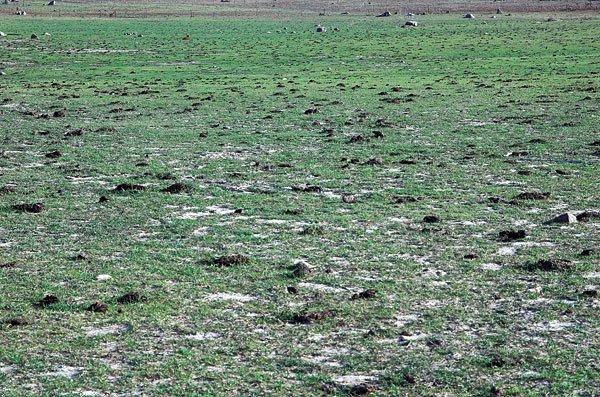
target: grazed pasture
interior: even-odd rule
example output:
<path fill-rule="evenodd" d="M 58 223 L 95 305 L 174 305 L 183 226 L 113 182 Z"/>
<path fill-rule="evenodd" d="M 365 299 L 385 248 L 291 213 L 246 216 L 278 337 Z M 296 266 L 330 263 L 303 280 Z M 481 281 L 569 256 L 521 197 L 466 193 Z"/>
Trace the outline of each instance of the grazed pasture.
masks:
<path fill-rule="evenodd" d="M 403 18 L 335 17 L 295 21 L 178 19 L 174 20 L 90 20 L 1 17 L 0 69 L 0 199 L 0 394 L 7 396 L 252 395 L 311 396 L 315 395 L 592 396 L 600 390 L 598 367 L 599 187 L 600 136 L 599 121 L 600 26 L 596 15 L 586 18 L 563 15 L 548 23 L 545 16 L 479 16 L 473 21 L 454 15 L 418 17 L 419 28 L 402 29 Z M 568 211 L 570 223 L 545 223 Z M 317 22 L 328 28 L 326 33 L 315 33 Z"/>

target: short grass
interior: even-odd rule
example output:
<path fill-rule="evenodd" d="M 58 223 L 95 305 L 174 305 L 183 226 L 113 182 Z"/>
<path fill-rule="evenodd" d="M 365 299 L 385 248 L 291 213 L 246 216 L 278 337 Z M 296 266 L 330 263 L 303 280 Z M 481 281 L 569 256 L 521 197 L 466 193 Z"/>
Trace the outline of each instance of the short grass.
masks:
<path fill-rule="evenodd" d="M 0 18 L 0 64 L 6 73 L 0 79 L 0 394 L 4 396 L 162 395 L 167 396 L 330 395 L 591 396 L 599 391 L 598 315 L 599 217 L 572 224 L 544 225 L 554 215 L 599 210 L 599 155 L 600 25 L 595 18 L 498 17 L 467 20 L 453 15 L 420 17 L 417 29 L 401 29 L 399 18 L 339 18 L 297 22 L 246 20 L 99 20 Z M 524 239 L 501 242 L 499 232 L 525 230 Z M 43 203 L 41 213 L 22 212 L 13 205 Z M 126 183 L 144 186 L 142 191 L 115 192 L 115 186 Z M 525 192 L 550 193 L 544 200 L 515 199 Z M 105 314 L 85 310 L 97 300 L 109 306 Z M 178 181 L 188 188 L 174 195 L 161 191 Z M 136 292 L 140 301 L 119 303 L 119 296 Z M 227 267 L 216 259 L 229 255 L 242 255 Z M 58 297 L 58 303 L 37 305 L 46 294 Z M 564 265 L 552 270 L 536 261 L 545 259 Z M 371 289 L 375 296 L 353 299 L 353 295 Z M 323 22 L 328 32 L 316 34 L 314 23 Z M 439 222 L 424 222 L 425 216 L 436 216 Z"/>

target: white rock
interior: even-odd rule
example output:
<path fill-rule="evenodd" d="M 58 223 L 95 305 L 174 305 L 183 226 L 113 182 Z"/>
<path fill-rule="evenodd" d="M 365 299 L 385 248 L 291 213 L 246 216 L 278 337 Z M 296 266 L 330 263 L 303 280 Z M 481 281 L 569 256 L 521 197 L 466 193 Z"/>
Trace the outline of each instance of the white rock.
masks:
<path fill-rule="evenodd" d="M 567 212 L 562 214 L 561 214 L 546 222 L 546 224 L 561 223 L 566 223 L 566 224 L 570 223 L 574 223 L 578 222 L 576 217 L 573 213 Z"/>

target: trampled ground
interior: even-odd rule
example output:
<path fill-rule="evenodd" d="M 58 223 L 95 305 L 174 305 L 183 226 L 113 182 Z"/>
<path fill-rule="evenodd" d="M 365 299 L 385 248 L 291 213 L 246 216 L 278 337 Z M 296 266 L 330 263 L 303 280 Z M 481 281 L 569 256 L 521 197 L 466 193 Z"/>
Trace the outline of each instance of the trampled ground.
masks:
<path fill-rule="evenodd" d="M 6 73 L 0 77 L 0 390 L 2 396 L 256 395 L 372 395 L 592 396 L 599 391 L 598 320 L 600 144 L 599 115 L 600 21 L 564 14 L 549 23 L 544 16 L 477 15 L 475 21 L 452 15 L 418 17 L 419 28 L 401 29 L 404 18 L 342 17 L 287 21 L 237 20 L 89 20 L 4 17 L 0 20 L 0 65 Z M 569 210 L 579 221 L 546 225 L 546 221 Z M 316 33 L 314 24 L 323 23 L 328 32 Z"/>

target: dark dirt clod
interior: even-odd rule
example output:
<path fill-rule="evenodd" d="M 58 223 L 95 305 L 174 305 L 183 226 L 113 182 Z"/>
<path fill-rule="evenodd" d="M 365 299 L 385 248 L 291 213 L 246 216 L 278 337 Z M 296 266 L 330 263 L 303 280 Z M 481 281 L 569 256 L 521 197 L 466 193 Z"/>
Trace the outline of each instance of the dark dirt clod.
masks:
<path fill-rule="evenodd" d="M 366 396 L 371 394 L 374 392 L 374 388 L 372 385 L 364 384 L 358 384 L 360 385 L 355 385 L 350 388 L 349 393 L 352 396 Z"/>
<path fill-rule="evenodd" d="M 533 271 L 537 270 L 544 271 L 555 271 L 566 270 L 571 269 L 572 265 L 570 261 L 562 259 L 541 259 L 535 262 L 529 262 L 523 265 L 523 269 Z"/>
<path fill-rule="evenodd" d="M 58 158 L 62 156 L 62 153 L 59 151 L 53 151 L 46 154 L 45 155 L 46 158 L 54 159 Z"/>
<path fill-rule="evenodd" d="M 143 186 L 138 184 L 124 183 L 123 183 L 118 185 L 114 188 L 115 193 L 116 192 L 137 191 L 141 191 L 145 190 L 145 186 Z"/>
<path fill-rule="evenodd" d="M 110 200 L 105 196 L 102 196 L 100 197 L 98 202 L 100 203 L 104 203 Z"/>
<path fill-rule="evenodd" d="M 585 257 L 592 256 L 597 252 L 593 249 L 583 249 L 579 255 Z"/>
<path fill-rule="evenodd" d="M 365 165 L 369 165 L 374 166 L 379 165 L 383 165 L 384 161 L 380 158 L 372 158 L 362 163 Z"/>
<path fill-rule="evenodd" d="M 290 321 L 291 323 L 296 324 L 310 324 L 329 318 L 335 317 L 335 313 L 330 310 L 322 310 L 324 311 L 295 314 Z"/>
<path fill-rule="evenodd" d="M 416 379 L 412 374 L 406 373 L 403 376 L 404 380 L 409 384 L 414 384 L 416 383 Z"/>
<path fill-rule="evenodd" d="M 503 242 L 508 242 L 516 240 L 523 239 L 527 236 L 525 230 L 506 230 L 504 231 L 500 231 L 499 234 L 499 240 Z"/>
<path fill-rule="evenodd" d="M 289 215 L 299 215 L 303 213 L 303 210 L 299 208 L 294 208 L 292 209 L 288 209 L 284 210 L 284 214 Z"/>
<path fill-rule="evenodd" d="M 322 192 L 322 188 L 318 186 L 314 185 L 293 185 L 292 187 L 292 191 L 299 192 L 317 193 L 321 193 Z"/>
<path fill-rule="evenodd" d="M 319 111 L 318 110 L 317 108 L 310 108 L 304 111 L 305 116 L 306 115 L 315 114 Z"/>
<path fill-rule="evenodd" d="M 8 262 L 6 263 L 0 263 L 0 269 L 7 269 L 16 267 L 16 263 L 12 262 Z"/>
<path fill-rule="evenodd" d="M 16 327 L 17 326 L 25 326 L 29 324 L 29 322 L 22 318 L 18 317 L 16 318 L 10 318 L 5 320 L 4 322 L 10 326 Z"/>
<path fill-rule="evenodd" d="M 26 203 L 24 204 L 17 204 L 12 206 L 12 208 L 16 211 L 20 212 L 33 213 L 41 213 L 44 209 L 44 205 L 41 203 Z"/>
<path fill-rule="evenodd" d="M 489 365 L 492 367 L 502 367 L 506 364 L 506 360 L 499 356 L 493 356 L 490 360 Z"/>
<path fill-rule="evenodd" d="M 300 231 L 301 236 L 302 235 L 321 235 L 325 232 L 324 231 L 323 227 L 319 225 L 309 225 Z"/>
<path fill-rule="evenodd" d="M 144 302 L 148 299 L 147 298 L 139 292 L 134 291 L 125 294 L 118 298 L 117 301 L 120 304 L 128 304 L 135 303 Z"/>
<path fill-rule="evenodd" d="M 428 215 L 423 218 L 423 222 L 428 223 L 436 223 L 441 221 L 441 220 L 438 216 L 432 215 Z"/>
<path fill-rule="evenodd" d="M 66 137 L 80 136 L 83 135 L 84 131 L 85 130 L 81 128 L 77 128 L 66 132 L 64 135 Z"/>
<path fill-rule="evenodd" d="M 212 262 L 212 264 L 221 267 L 229 267 L 237 265 L 244 265 L 250 263 L 250 258 L 246 256 L 239 254 L 234 254 L 232 255 L 227 255 L 216 258 Z"/>
<path fill-rule="evenodd" d="M 162 192 L 172 194 L 176 194 L 184 192 L 187 192 L 191 190 L 190 186 L 187 185 L 183 183 L 177 182 L 172 184 L 166 188 L 162 190 Z"/>
<path fill-rule="evenodd" d="M 521 200 L 545 200 L 549 198 L 551 193 L 547 192 L 523 192 L 514 197 L 514 199 Z"/>
<path fill-rule="evenodd" d="M 525 151 L 514 151 L 516 152 L 512 152 L 507 156 L 512 157 L 521 157 L 528 156 L 529 154 L 529 152 Z"/>
<path fill-rule="evenodd" d="M 0 188 L 0 194 L 3 194 L 12 193 L 16 191 L 16 188 L 13 186 L 9 185 L 5 185 Z"/>
<path fill-rule="evenodd" d="M 96 302 L 95 302 L 88 307 L 87 310 L 88 311 L 99 313 L 103 313 L 107 312 L 108 308 L 108 307 L 105 303 L 98 301 Z"/>
<path fill-rule="evenodd" d="M 503 396 L 503 392 L 498 388 L 496 386 L 492 386 L 490 389 L 489 397 L 501 397 Z"/>
<path fill-rule="evenodd" d="M 365 140 L 365 138 L 361 135 L 354 135 L 349 138 L 348 143 L 357 143 L 364 142 Z"/>
<path fill-rule="evenodd" d="M 587 289 L 582 292 L 582 296 L 590 298 L 594 298 L 598 297 L 598 291 L 597 289 L 593 289 L 589 288 L 591 289 Z"/>
<path fill-rule="evenodd" d="M 287 288 L 287 292 L 291 294 L 298 294 L 299 291 L 298 291 L 297 287 L 293 286 L 288 286 Z"/>
<path fill-rule="evenodd" d="M 372 289 L 368 289 L 359 293 L 353 294 L 350 300 L 366 299 L 370 299 L 374 298 L 377 294 L 376 290 Z"/>
<path fill-rule="evenodd" d="M 394 196 L 391 201 L 395 204 L 413 203 L 419 201 L 420 199 L 421 198 L 417 197 L 402 195 L 404 196 Z"/>
<path fill-rule="evenodd" d="M 53 113 L 53 117 L 57 118 L 61 118 L 66 116 L 66 112 L 63 110 L 58 110 Z"/>
<path fill-rule="evenodd" d="M 600 211 L 584 211 L 576 216 L 577 220 L 580 222 L 587 222 L 594 219 L 600 219 Z"/>
<path fill-rule="evenodd" d="M 59 298 L 57 296 L 53 295 L 46 295 L 41 300 L 37 302 L 37 306 L 40 307 L 44 307 L 55 304 L 59 302 Z"/>
<path fill-rule="evenodd" d="M 469 253 L 470 254 L 465 254 L 463 257 L 463 259 L 472 260 L 479 258 L 477 254 Z"/>

